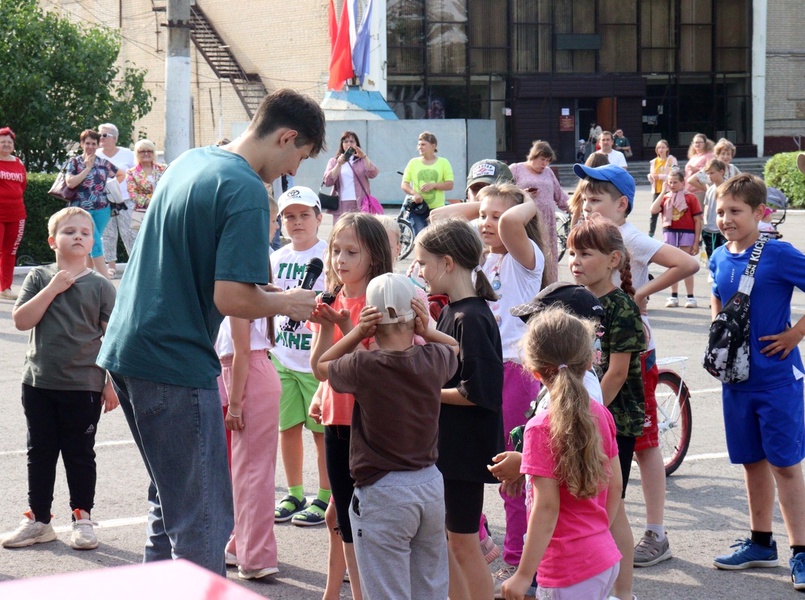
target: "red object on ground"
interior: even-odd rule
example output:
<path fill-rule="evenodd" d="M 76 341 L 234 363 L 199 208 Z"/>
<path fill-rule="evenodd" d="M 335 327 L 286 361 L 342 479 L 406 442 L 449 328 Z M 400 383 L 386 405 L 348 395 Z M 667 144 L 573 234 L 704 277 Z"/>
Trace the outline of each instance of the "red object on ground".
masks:
<path fill-rule="evenodd" d="M 45 577 L 11 581 L 0 583 L 0 598 L 57 598 L 61 600 L 86 600 L 90 598 L 113 598 L 117 600 L 211 600 L 264 600 L 266 599 L 239 585 L 185 560 L 176 560 L 121 567 L 109 568 Z"/>

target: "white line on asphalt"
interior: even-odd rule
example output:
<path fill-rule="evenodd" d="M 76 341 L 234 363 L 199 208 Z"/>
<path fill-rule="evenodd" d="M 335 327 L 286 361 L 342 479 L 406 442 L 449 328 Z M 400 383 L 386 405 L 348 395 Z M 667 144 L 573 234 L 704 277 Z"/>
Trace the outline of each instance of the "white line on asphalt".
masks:
<path fill-rule="evenodd" d="M 114 440 L 112 441 L 99 442 L 95 444 L 95 448 L 107 447 L 114 446 L 129 445 L 134 443 L 134 440 Z M 5 456 L 17 455 L 22 454 L 26 454 L 28 450 L 12 450 L 8 451 L 0 451 L 0 457 Z"/>
<path fill-rule="evenodd" d="M 694 455 L 686 455 L 683 462 L 694 461 L 707 460 L 728 458 L 728 453 L 724 452 L 719 452 L 715 453 L 705 453 Z"/>

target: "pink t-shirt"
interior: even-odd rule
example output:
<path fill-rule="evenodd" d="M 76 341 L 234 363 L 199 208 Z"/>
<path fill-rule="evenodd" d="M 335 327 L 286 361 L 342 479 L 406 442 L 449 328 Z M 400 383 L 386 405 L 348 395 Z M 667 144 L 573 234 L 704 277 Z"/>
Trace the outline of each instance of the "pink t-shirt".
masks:
<path fill-rule="evenodd" d="M 609 530 L 609 522 L 606 509 L 607 495 L 606 489 L 593 499 L 579 499 L 571 494 L 563 484 L 560 488 L 560 508 L 555 530 L 538 569 L 537 579 L 540 586 L 552 588 L 564 588 L 584 581 L 619 563 L 621 556 Z M 536 414 L 526 425 L 521 472 L 527 475 L 526 502 L 529 515 L 533 506 L 534 498 L 531 476 L 554 478 L 555 463 L 550 448 L 550 434 L 549 411 Z M 618 454 L 614 421 L 609 410 L 591 399 L 590 410 L 597 422 L 605 455 L 611 459 Z"/>
<path fill-rule="evenodd" d="M 322 425 L 351 425 L 354 402 L 354 395 L 335 392 L 330 385 L 329 381 L 325 381 L 322 392 Z M 340 291 L 331 307 L 336 311 L 346 308 L 350 313 L 350 319 L 353 325 L 359 323 L 361 311 L 365 305 L 365 295 L 354 298 L 346 298 Z M 344 337 L 340 328 L 335 326 L 333 344 Z M 320 329 L 320 324 L 307 322 L 307 327 L 317 335 Z M 371 340 L 363 340 L 362 343 L 367 349 Z"/>

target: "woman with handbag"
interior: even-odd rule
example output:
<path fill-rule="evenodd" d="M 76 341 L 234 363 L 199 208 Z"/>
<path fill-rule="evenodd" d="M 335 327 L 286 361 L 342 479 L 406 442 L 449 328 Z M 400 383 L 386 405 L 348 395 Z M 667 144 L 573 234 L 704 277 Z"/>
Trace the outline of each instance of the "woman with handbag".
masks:
<path fill-rule="evenodd" d="M 89 212 L 94 222 L 94 243 L 88 259 L 88 266 L 95 269 L 105 277 L 109 278 L 104 257 L 102 235 L 111 217 L 111 212 L 106 189 L 107 179 L 113 178 L 119 183 L 125 179 L 125 172 L 119 169 L 110 162 L 95 155 L 100 141 L 100 134 L 88 128 L 80 134 L 80 143 L 83 150 L 83 154 L 70 160 L 67 167 L 66 182 L 69 187 L 77 190 L 73 201 L 69 202 L 69 206 L 77 206 Z"/>
<path fill-rule="evenodd" d="M 124 179 L 121 184 L 107 180 L 107 193 L 111 207 L 111 218 L 105 230 L 102 234 L 105 258 L 109 277 L 114 277 L 116 273 L 118 239 L 121 239 L 128 255 L 131 253 L 136 235 L 131 226 L 131 220 L 134 202 L 130 199 Z M 113 123 L 105 123 L 99 126 L 98 131 L 101 137 L 97 156 L 114 164 L 120 171 L 125 172 L 136 165 L 134 153 L 127 147 L 117 146 L 120 131 Z"/>
<path fill-rule="evenodd" d="M 8 300 L 16 300 L 17 296 L 11 291 L 17 249 L 22 239 L 26 217 L 23 195 L 27 185 L 27 176 L 24 164 L 14 154 L 15 133 L 8 127 L 2 127 L 0 131 L 0 298 Z"/>
<path fill-rule="evenodd" d="M 345 212 L 360 212 L 364 199 L 370 196 L 370 180 L 378 175 L 379 169 L 369 159 L 361 148 L 359 139 L 356 133 L 352 131 L 345 131 L 341 137 L 339 146 L 335 156 L 328 161 L 324 176 L 324 186 L 334 186 L 334 193 L 338 195 L 338 209 L 328 211 L 333 217 L 333 225 Z"/>
<path fill-rule="evenodd" d="M 131 228 L 135 233 L 135 237 L 141 226 L 143 218 L 153 195 L 155 187 L 167 167 L 166 165 L 155 162 L 156 147 L 154 143 L 147 139 L 141 139 L 135 145 L 135 157 L 136 165 L 126 172 L 126 184 L 129 197 L 134 204 L 131 216 Z"/>

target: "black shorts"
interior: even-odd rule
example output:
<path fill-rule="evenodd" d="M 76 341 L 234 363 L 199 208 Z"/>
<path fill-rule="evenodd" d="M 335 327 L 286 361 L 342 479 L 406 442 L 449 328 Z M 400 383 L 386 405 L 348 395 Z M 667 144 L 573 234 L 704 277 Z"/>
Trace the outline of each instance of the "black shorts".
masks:
<path fill-rule="evenodd" d="M 444 492 L 446 515 L 446 528 L 449 532 L 461 534 L 478 534 L 480 520 L 483 509 L 484 493 L 484 484 L 479 482 L 470 482 L 444 478 Z"/>
<path fill-rule="evenodd" d="M 629 437 L 617 435 L 616 439 L 618 447 L 619 462 L 620 462 L 623 480 L 622 493 L 621 498 L 625 498 L 626 490 L 629 479 L 636 441 L 636 437 Z"/>
<path fill-rule="evenodd" d="M 345 543 L 353 543 L 352 531 L 349 516 L 349 509 L 354 489 L 354 481 L 350 475 L 349 462 L 350 432 L 351 428 L 347 426 L 332 425 L 324 427 L 324 438 L 325 458 L 340 535 Z"/>

